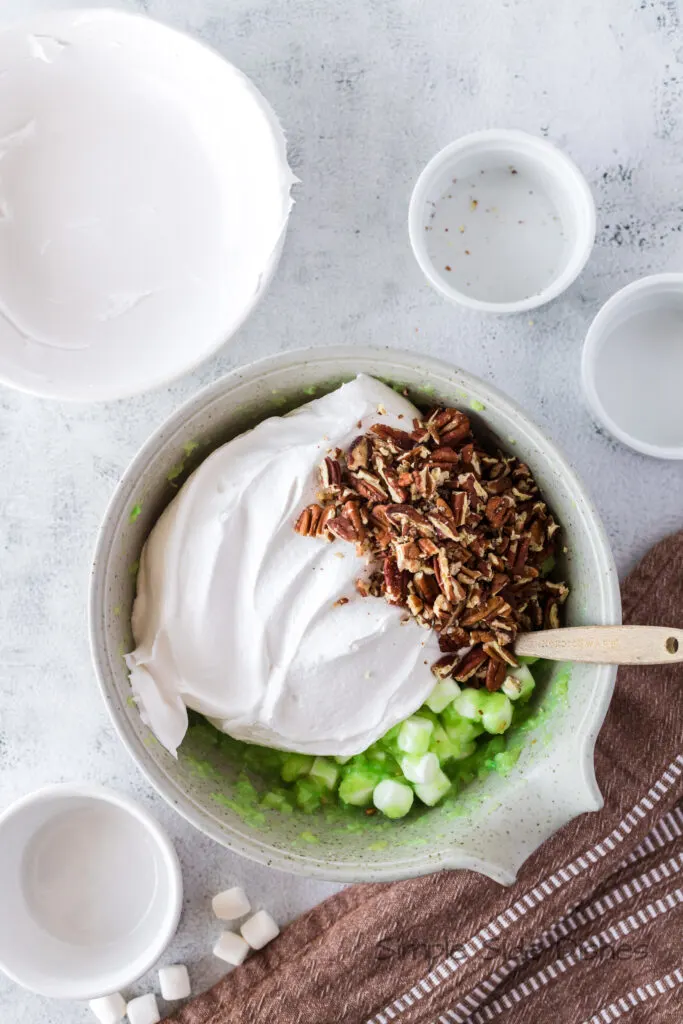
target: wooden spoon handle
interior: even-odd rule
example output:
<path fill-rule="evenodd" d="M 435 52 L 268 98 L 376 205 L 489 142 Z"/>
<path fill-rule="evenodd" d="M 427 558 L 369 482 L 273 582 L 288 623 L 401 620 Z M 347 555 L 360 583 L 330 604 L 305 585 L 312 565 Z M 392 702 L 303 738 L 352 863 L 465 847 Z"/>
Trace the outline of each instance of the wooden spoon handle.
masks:
<path fill-rule="evenodd" d="M 565 661 L 616 664 L 659 664 L 683 662 L 683 630 L 663 627 L 643 626 L 589 626 L 562 628 L 523 634 L 518 637 L 515 644 L 515 651 L 517 655 Z"/>

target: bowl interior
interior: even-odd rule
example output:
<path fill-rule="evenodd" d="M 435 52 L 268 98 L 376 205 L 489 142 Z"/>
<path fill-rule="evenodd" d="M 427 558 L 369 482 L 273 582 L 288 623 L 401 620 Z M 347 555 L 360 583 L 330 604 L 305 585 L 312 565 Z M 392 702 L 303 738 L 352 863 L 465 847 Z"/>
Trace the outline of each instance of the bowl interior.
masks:
<path fill-rule="evenodd" d="M 187 372 L 223 344 L 244 320 L 263 293 L 278 260 L 290 204 L 284 134 L 270 107 L 249 80 L 218 54 L 193 39 L 151 19 L 119 10 L 50 11 L 0 33 L 0 135 L 9 140 L 3 151 L 3 199 L 11 212 L 0 240 L 4 314 L 0 321 L 0 379 L 15 387 L 49 397 L 79 400 L 108 400 L 147 390 Z M 25 59 L 29 42 L 39 59 Z"/>
<path fill-rule="evenodd" d="M 98 545 L 91 595 L 91 640 L 105 698 L 125 744 L 156 786 L 184 815 L 217 840 L 261 862 L 328 878 L 368 880 L 416 874 L 444 866 L 469 866 L 510 882 L 518 866 L 543 839 L 576 813 L 600 806 L 592 765 L 593 742 L 609 701 L 615 673 L 608 667 L 556 665 L 549 670 L 527 731 L 516 739 L 523 752 L 507 778 L 492 773 L 477 781 L 456 799 L 396 823 L 374 816 L 285 814 L 258 806 L 258 779 L 246 777 L 221 760 L 208 735 L 195 748 L 182 751 L 177 761 L 160 746 L 141 721 L 130 691 L 123 655 L 132 648 L 130 620 L 139 552 L 151 527 L 189 473 L 211 450 L 272 414 L 281 414 L 365 371 L 407 392 L 416 405 L 453 404 L 468 412 L 479 431 L 527 461 L 564 528 L 566 545 L 560 572 L 572 587 L 566 615 L 570 624 L 618 622 L 619 601 L 613 563 L 602 530 L 577 479 L 561 457 L 514 404 L 482 382 L 441 363 L 410 354 L 332 349 L 274 357 L 232 374 L 196 397 L 153 436 L 128 470 L 112 502 Z"/>
<path fill-rule="evenodd" d="M 169 879 L 168 855 L 139 817 L 126 807 L 95 794 L 56 788 L 20 803 L 6 814 L 0 826 L 0 887 L 3 912 L 0 916 L 0 965 L 17 982 L 41 994 L 62 998 L 92 998 L 125 986 L 141 975 L 161 953 L 177 922 L 177 903 Z"/>
<path fill-rule="evenodd" d="M 583 362 L 584 383 L 590 403 L 604 425 L 623 442 L 646 454 L 666 458 L 683 458 L 683 418 L 680 413 L 680 381 L 683 377 L 683 274 L 668 274 L 643 279 L 617 293 L 599 313 L 589 332 Z"/>

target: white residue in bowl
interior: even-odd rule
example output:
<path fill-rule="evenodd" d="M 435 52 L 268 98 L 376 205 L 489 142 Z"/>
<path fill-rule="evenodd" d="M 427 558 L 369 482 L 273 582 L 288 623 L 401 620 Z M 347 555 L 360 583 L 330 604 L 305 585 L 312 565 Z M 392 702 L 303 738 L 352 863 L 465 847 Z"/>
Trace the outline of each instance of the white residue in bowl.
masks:
<path fill-rule="evenodd" d="M 476 299 L 489 302 L 513 302 L 529 298 L 543 291 L 558 275 L 567 258 L 567 244 L 560 213 L 548 192 L 535 176 L 523 168 L 505 164 L 482 169 L 472 174 L 453 180 L 441 197 L 433 204 L 425 226 L 428 252 L 436 270 L 447 284 Z"/>
<path fill-rule="evenodd" d="M 595 386 L 606 411 L 616 425 L 630 436 L 653 445 L 674 447 L 683 445 L 683 413 L 681 409 L 681 383 L 683 379 L 683 302 L 672 295 L 669 306 L 647 309 L 615 325 L 606 335 L 596 355 L 595 370 Z"/>

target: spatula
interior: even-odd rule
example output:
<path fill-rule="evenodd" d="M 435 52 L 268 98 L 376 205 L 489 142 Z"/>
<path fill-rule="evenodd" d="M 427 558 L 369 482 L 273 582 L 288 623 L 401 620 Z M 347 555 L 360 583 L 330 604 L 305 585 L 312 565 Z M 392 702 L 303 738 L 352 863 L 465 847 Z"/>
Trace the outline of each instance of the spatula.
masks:
<path fill-rule="evenodd" d="M 561 661 L 616 664 L 661 664 L 683 662 L 683 629 L 648 626 L 586 626 L 562 628 L 523 634 L 518 637 L 515 644 L 515 655 Z"/>

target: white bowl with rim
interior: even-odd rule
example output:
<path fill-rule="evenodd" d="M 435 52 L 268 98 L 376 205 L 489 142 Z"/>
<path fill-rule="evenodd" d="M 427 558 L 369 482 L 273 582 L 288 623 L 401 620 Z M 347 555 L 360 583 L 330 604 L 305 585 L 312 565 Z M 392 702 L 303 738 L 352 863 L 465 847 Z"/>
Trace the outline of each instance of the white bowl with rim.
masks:
<path fill-rule="evenodd" d="M 145 810 L 125 796 L 100 786 L 60 784 L 43 788 L 15 802 L 0 815 L 0 969 L 15 982 L 45 997 L 87 1000 L 124 989 L 152 968 L 176 932 L 182 905 L 182 878 L 176 851 L 161 827 Z"/>
<path fill-rule="evenodd" d="M 451 143 L 434 156 L 420 174 L 411 197 L 408 219 L 410 241 L 415 257 L 426 278 L 440 294 L 452 302 L 483 312 L 516 313 L 530 310 L 554 300 L 571 285 L 587 263 L 595 239 L 595 205 L 587 181 L 572 160 L 548 140 L 517 130 L 492 129 L 474 132 Z"/>
<path fill-rule="evenodd" d="M 265 293 L 281 254 L 291 204 L 290 189 L 295 179 L 287 164 L 285 135 L 274 112 L 253 83 L 221 55 L 195 39 L 141 14 L 97 8 L 43 12 L 0 30 L 0 150 L 3 172 L 0 181 L 0 382 L 26 392 L 60 400 L 91 401 L 118 399 L 171 382 L 215 353 L 239 329 Z"/>
<path fill-rule="evenodd" d="M 104 698 L 120 738 L 153 785 L 190 822 L 224 846 L 260 863 L 308 876 L 344 881 L 384 881 L 444 869 L 469 868 L 511 884 L 520 865 L 545 839 L 574 816 L 602 806 L 593 766 L 593 747 L 611 696 L 617 669 L 611 666 L 574 665 L 567 683 L 566 667 L 551 664 L 539 686 L 538 718 L 509 777 L 492 774 L 469 785 L 456 809 L 447 802 L 434 808 L 417 808 L 405 819 L 388 823 L 377 816 L 355 815 L 348 828 L 321 815 L 286 814 L 262 807 L 240 781 L 238 765 L 223 760 L 213 747 L 181 750 L 177 761 L 151 735 L 133 701 L 123 653 L 134 648 L 130 625 L 137 559 L 151 529 L 186 477 L 213 449 L 270 415 L 279 415 L 365 372 L 406 390 L 416 405 L 452 404 L 468 411 L 479 434 L 493 436 L 501 446 L 527 462 L 565 531 L 567 551 L 561 558 L 560 572 L 572 586 L 567 606 L 568 625 L 619 623 L 620 617 L 619 585 L 607 538 L 586 491 L 568 462 L 519 406 L 485 381 L 421 353 L 344 347 L 287 352 L 238 368 L 191 399 L 154 432 L 124 474 L 103 521 L 94 558 L 89 607 L 91 651 Z"/>
<path fill-rule="evenodd" d="M 683 379 L 683 273 L 664 273 L 643 278 L 630 284 L 613 295 L 597 314 L 588 331 L 583 348 L 581 373 L 584 396 L 595 419 L 619 441 L 644 455 L 669 460 L 683 460 L 683 417 L 681 391 Z"/>

